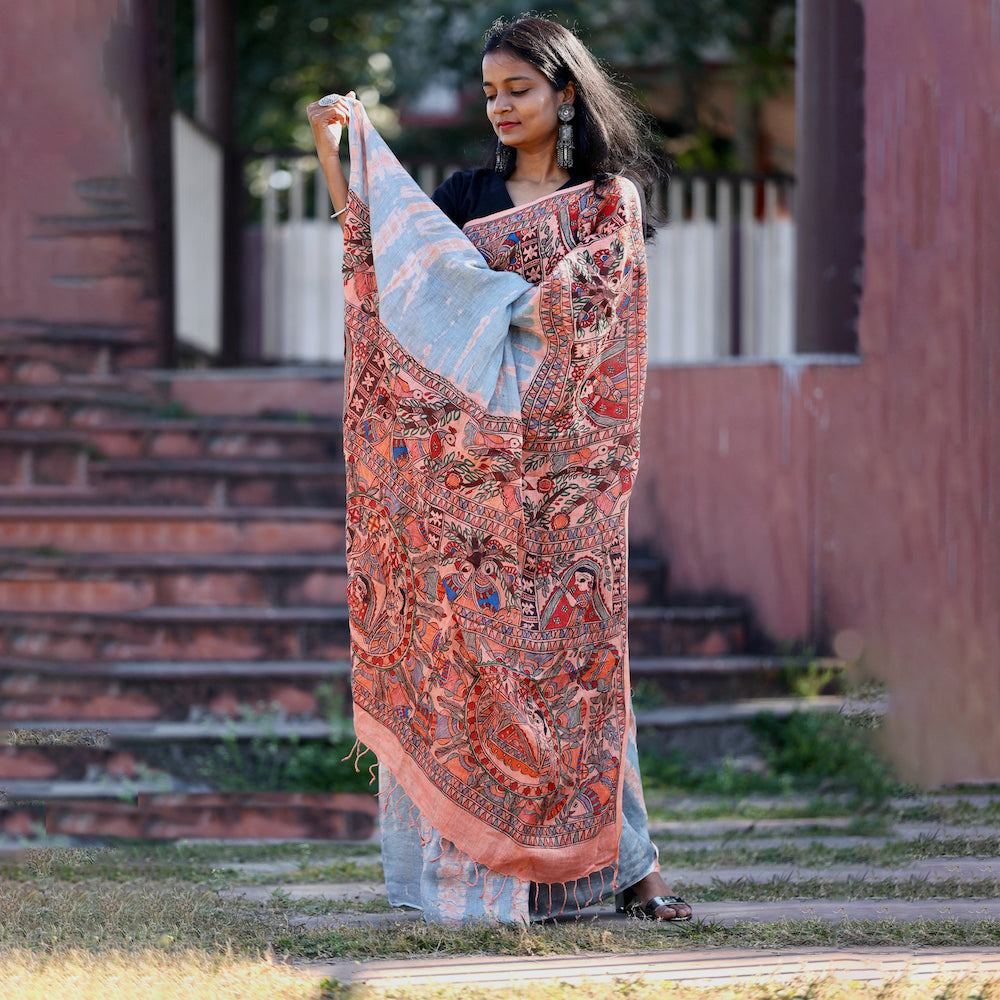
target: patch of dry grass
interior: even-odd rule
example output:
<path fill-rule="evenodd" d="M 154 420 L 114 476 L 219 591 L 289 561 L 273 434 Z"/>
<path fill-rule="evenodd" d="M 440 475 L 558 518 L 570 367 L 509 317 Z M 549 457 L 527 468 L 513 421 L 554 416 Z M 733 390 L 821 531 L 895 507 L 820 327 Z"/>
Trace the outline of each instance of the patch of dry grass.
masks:
<path fill-rule="evenodd" d="M 315 1000 L 336 995 L 333 989 L 325 992 L 317 976 L 300 969 L 226 955 L 215 956 L 192 950 L 168 955 L 153 949 L 134 953 L 116 952 L 97 955 L 77 950 L 51 956 L 21 950 L 4 955 L 0 965 L 0 996 L 14 1000 L 48 1000 L 55 997 L 65 997 L 74 1000 L 111 1000 L 122 997 L 138 1000 Z"/>
<path fill-rule="evenodd" d="M 628 1000 L 782 1000 L 1000 1000 L 1000 980 L 972 977 L 927 981 L 899 980 L 878 984 L 831 978 L 819 980 L 801 979 L 778 983 L 764 983 L 701 987 L 661 981 L 623 980 L 617 982 L 509 984 L 484 988 L 465 986 L 434 987 L 426 985 L 380 989 L 356 987 L 348 991 L 326 994 L 352 1000 L 509 1000 Z"/>
<path fill-rule="evenodd" d="M 0 968 L 0 995 L 18 1000 L 46 1000 L 57 995 L 82 1000 L 106 1000 L 115 996 L 138 1000 L 393 1000 L 633 1000 L 813 1000 L 1000 1000 L 1000 980 L 975 976 L 927 981 L 897 979 L 881 984 L 830 978 L 735 984 L 709 987 L 633 978 L 575 983 L 545 981 L 478 987 L 473 985 L 351 986 L 319 977 L 310 970 L 225 954 L 213 956 L 194 950 L 169 955 L 149 950 L 136 953 L 108 953 L 97 955 L 76 951 L 46 956 L 23 951 L 5 956 Z"/>

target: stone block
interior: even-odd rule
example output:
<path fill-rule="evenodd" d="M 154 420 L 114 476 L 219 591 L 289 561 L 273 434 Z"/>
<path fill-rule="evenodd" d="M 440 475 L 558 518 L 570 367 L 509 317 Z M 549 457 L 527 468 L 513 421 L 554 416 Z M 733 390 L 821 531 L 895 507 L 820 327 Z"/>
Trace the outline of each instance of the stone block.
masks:
<path fill-rule="evenodd" d="M 54 364 L 47 360 L 35 359 L 21 361 L 15 366 L 12 375 L 11 381 L 16 384 L 42 386 L 49 386 L 61 384 L 62 379 L 62 373 Z"/>
<path fill-rule="evenodd" d="M 37 834 L 40 826 L 44 821 L 44 806 L 11 808 L 0 806 L 0 829 L 9 836 L 29 839 Z"/>
<path fill-rule="evenodd" d="M 158 588 L 161 604 L 169 606 L 209 606 L 222 607 L 259 606 L 267 603 L 261 576 L 247 573 L 197 572 L 172 573 L 162 579 Z"/>
<path fill-rule="evenodd" d="M 304 690 L 288 685 L 276 685 L 271 688 L 268 702 L 279 706 L 290 716 L 315 716 L 318 708 L 314 692 Z"/>
<path fill-rule="evenodd" d="M 87 456 L 81 449 L 75 446 L 62 446 L 64 447 L 35 448 L 33 458 L 33 484 L 40 486 L 82 486 L 86 484 Z"/>
<path fill-rule="evenodd" d="M 139 458 L 143 453 L 143 438 L 141 434 L 119 429 L 109 428 L 98 428 L 90 433 L 89 438 L 95 451 L 101 456 L 107 458 Z"/>
<path fill-rule="evenodd" d="M 29 449 L 19 444 L 0 444 L 0 486 L 9 487 L 25 487 L 31 484 L 31 454 Z"/>
<path fill-rule="evenodd" d="M 26 429 L 51 429 L 60 428 L 65 425 L 65 416 L 61 407 L 48 403 L 39 402 L 18 405 L 13 408 L 13 418 L 9 422 L 10 426 Z"/>
<path fill-rule="evenodd" d="M 113 754 L 108 760 L 105 765 L 106 772 L 114 777 L 129 778 L 133 777 L 138 773 L 140 760 L 132 753 L 124 751 Z"/>
<path fill-rule="evenodd" d="M 347 575 L 346 571 L 338 573 L 323 571 L 317 571 L 310 574 L 301 585 L 292 589 L 288 596 L 289 603 L 300 603 L 315 606 L 329 605 L 342 607 L 347 601 Z"/>
<path fill-rule="evenodd" d="M 188 458 L 200 456 L 201 450 L 201 445 L 196 434 L 191 430 L 185 431 L 173 431 L 157 432 L 151 435 L 146 450 L 149 457 L 166 458 Z"/>
<path fill-rule="evenodd" d="M 3 747 L 0 751 L 0 780 L 43 780 L 58 777 L 59 769 L 56 763 L 37 752 L 18 747 Z"/>
<path fill-rule="evenodd" d="M 227 493 L 229 506 L 265 507 L 277 505 L 278 501 L 278 484 L 271 479 L 253 479 L 235 480 L 229 484 Z"/>
<path fill-rule="evenodd" d="M 70 635 L 63 635 L 33 629 L 20 632 L 11 631 L 14 635 L 8 635 L 6 642 L 7 652 L 12 655 L 64 661 L 91 661 L 96 657 L 98 644 L 94 637 Z"/>
<path fill-rule="evenodd" d="M 53 611 L 64 612 L 104 612 L 134 610 L 152 604 L 153 588 L 148 580 L 68 580 L 50 579 L 0 579 L 0 608 L 6 611 L 37 612 Z"/>

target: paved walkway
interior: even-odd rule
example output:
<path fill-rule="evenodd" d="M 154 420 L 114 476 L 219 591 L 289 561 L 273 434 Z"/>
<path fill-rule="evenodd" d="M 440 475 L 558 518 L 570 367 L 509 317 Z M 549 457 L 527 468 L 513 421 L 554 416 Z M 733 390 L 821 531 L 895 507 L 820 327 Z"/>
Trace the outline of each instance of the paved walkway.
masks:
<path fill-rule="evenodd" d="M 1000 948 L 902 948 L 688 949 L 682 944 L 687 925 L 662 925 L 662 933 L 669 936 L 674 950 L 652 953 L 513 958 L 483 956 L 362 962 L 296 963 L 322 977 L 387 989 L 403 984 L 500 986 L 517 982 L 541 981 L 575 983 L 638 979 L 710 986 L 738 982 L 808 980 L 831 976 L 859 982 L 881 983 L 899 977 L 920 980 L 969 976 L 1000 978 Z M 1000 856 L 938 856 L 892 866 L 857 863 L 807 866 L 787 863 L 756 864 L 713 868 L 672 868 L 664 874 L 672 885 L 707 888 L 724 882 L 725 901 L 695 903 L 695 920 L 726 927 L 745 921 L 765 923 L 810 920 L 833 923 L 851 919 L 900 922 L 943 921 L 949 922 L 1000 921 L 1000 899 L 994 889 L 1000 876 Z M 996 838 L 996 828 L 987 824 L 897 823 L 884 836 L 850 835 L 851 818 L 743 820 L 731 817 L 699 821 L 662 821 L 651 824 L 654 835 L 669 838 L 671 848 L 714 849 L 735 836 L 745 847 L 779 845 L 791 849 L 795 844 L 853 848 L 926 838 Z M 274 883 L 233 887 L 232 894 L 262 900 L 278 890 L 292 900 L 321 899 L 355 904 L 385 898 L 383 882 L 281 882 L 298 867 L 297 861 L 234 864 L 234 870 L 259 878 L 273 873 Z M 292 918 L 297 925 L 319 930 L 358 924 L 376 927 L 420 920 L 415 910 L 361 914 L 353 904 L 324 916 L 301 914 Z M 862 896 L 881 879 L 918 883 L 920 900 L 823 898 L 823 885 L 845 882 L 850 893 Z M 802 897 L 771 902 L 739 901 L 738 884 L 742 879 L 757 888 L 773 880 L 801 886 Z M 568 919 L 595 920 L 613 933 L 623 920 L 609 903 L 588 908 Z M 951 898 L 979 880 L 990 898 Z M 995 855 L 995 843 L 983 846 Z"/>
<path fill-rule="evenodd" d="M 577 983 L 639 978 L 695 985 L 715 986 L 735 982 L 746 983 L 834 977 L 875 984 L 903 976 L 916 980 L 973 975 L 988 977 L 1000 976 L 1000 951 L 983 949 L 932 949 L 924 950 L 856 948 L 849 951 L 820 949 L 776 950 L 725 949 L 617 955 L 516 958 L 473 957 L 307 965 L 314 973 L 344 982 L 387 988 L 404 985 L 434 984 L 438 986 L 469 984 L 487 986 L 538 981 Z"/>
<path fill-rule="evenodd" d="M 915 980 L 968 976 L 1000 977 L 1000 949 L 948 948 L 923 949 L 883 948 L 757 950 L 725 948 L 692 951 L 680 949 L 656 953 L 583 955 L 517 958 L 484 956 L 363 962 L 308 963 L 300 967 L 341 982 L 388 988 L 403 985 L 495 985 L 534 981 L 578 983 L 638 978 L 707 986 L 736 983 L 815 979 L 830 976 L 860 982 L 880 983 L 902 976 Z M 1000 921 L 1000 899 L 863 900 L 850 902 L 818 899 L 771 902 L 717 902 L 696 904 L 696 919 L 729 927 L 740 921 L 771 922 L 812 919 L 832 924 L 846 919 L 902 921 Z M 351 924 L 377 926 L 420 920 L 417 912 L 399 910 L 375 914 L 350 913 L 292 918 L 295 924 L 319 931 Z M 385 893 L 381 886 L 335 886 L 325 885 L 283 887 L 292 898 L 335 896 L 336 892 L 350 892 L 353 898 L 374 898 Z M 624 919 L 607 904 L 584 909 L 576 919 L 597 921 L 612 930 Z M 663 925 L 662 933 L 682 937 L 687 925 Z M 257 886 L 245 894 L 264 897 L 271 887 Z"/>

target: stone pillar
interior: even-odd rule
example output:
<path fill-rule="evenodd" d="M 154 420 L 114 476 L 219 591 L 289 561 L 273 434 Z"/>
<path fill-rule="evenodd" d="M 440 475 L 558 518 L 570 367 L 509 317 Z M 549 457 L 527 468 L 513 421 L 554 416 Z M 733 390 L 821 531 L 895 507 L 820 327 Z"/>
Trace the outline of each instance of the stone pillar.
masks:
<path fill-rule="evenodd" d="M 862 287 L 864 182 L 864 12 L 857 0 L 804 0 L 798 5 L 798 29 L 796 151 L 798 186 L 796 204 L 798 251 L 797 278 L 797 351 L 801 353 L 850 353 L 857 350 L 859 301 Z"/>
<path fill-rule="evenodd" d="M 60 333 L 71 336 L 103 330 L 135 342 L 134 363 L 169 364 L 173 337 L 170 113 L 172 105 L 172 0 L 38 0 L 5 9 L 0 39 L 0 186 L 4 192 L 0 212 L 0 336 Z"/>

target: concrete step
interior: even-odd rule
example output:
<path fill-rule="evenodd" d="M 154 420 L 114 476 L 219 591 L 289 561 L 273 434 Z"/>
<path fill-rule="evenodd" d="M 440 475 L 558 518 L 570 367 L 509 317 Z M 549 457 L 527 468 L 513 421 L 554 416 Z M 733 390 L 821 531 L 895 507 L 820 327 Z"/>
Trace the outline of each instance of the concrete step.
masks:
<path fill-rule="evenodd" d="M 289 716 L 309 717 L 319 712 L 317 693 L 321 688 L 345 704 L 350 700 L 348 660 L 237 660 L 107 661 L 49 660 L 10 657 L 5 660 L 6 670 L 0 674 L 0 722 L 15 725 L 26 719 L 43 718 L 74 724 L 96 719 L 183 721 L 202 716 L 237 717 L 245 706 L 275 707 Z M 768 684 L 757 684 L 756 658 L 737 657 L 728 675 L 721 668 L 725 661 L 688 658 L 684 664 L 693 672 L 703 662 L 706 670 L 695 691 L 685 690 L 669 701 L 669 708 L 647 708 L 640 697 L 636 702 L 639 723 L 657 729 L 742 724 L 756 709 L 803 704 L 789 698 L 788 686 L 773 678 Z M 633 687 L 661 672 L 668 661 L 638 658 L 631 664 Z M 781 671 L 791 671 L 795 668 L 783 660 Z M 717 687 L 720 677 L 731 683 Z"/>
<path fill-rule="evenodd" d="M 707 766 L 729 758 L 750 756 L 757 752 L 757 739 L 750 731 L 749 722 L 763 711 L 783 718 L 801 711 L 840 711 L 845 705 L 844 699 L 837 695 L 823 695 L 809 698 L 787 697 L 753 698 L 729 702 L 694 705 L 682 705 L 636 711 L 637 739 L 641 752 L 667 758 L 678 754 L 694 765 Z"/>
<path fill-rule="evenodd" d="M 32 491 L 37 488 L 68 487 L 80 490 L 87 488 L 87 461 L 89 449 L 87 436 L 81 432 L 0 429 L 0 496 Z"/>
<path fill-rule="evenodd" d="M 181 370 L 152 372 L 170 398 L 190 411 L 203 415 L 295 418 L 302 416 L 338 419 L 342 416 L 344 403 L 343 364 L 326 365 L 312 364 L 307 366 L 279 366 L 263 368 Z"/>
<path fill-rule="evenodd" d="M 630 657 L 630 670 L 637 706 L 703 704 L 787 695 L 796 679 L 805 685 L 822 688 L 814 693 L 833 693 L 837 688 L 846 664 L 833 657 L 754 655 Z"/>
<path fill-rule="evenodd" d="M 256 553 L 343 553 L 345 544 L 343 511 L 306 508 L 237 508 L 215 509 L 185 506 L 133 506 L 52 504 L 48 506 L 0 505 L 0 549 L 41 550 L 50 553 Z"/>
<path fill-rule="evenodd" d="M 9 611 L 123 611 L 158 605 L 179 605 L 225 607 L 288 607 L 298 605 L 346 605 L 346 558 L 342 555 L 318 553 L 290 554 L 223 553 L 206 555 L 186 553 L 138 554 L 77 554 L 58 556 L 0 552 L 0 608 Z"/>
<path fill-rule="evenodd" d="M 179 793 L 139 793 L 133 802 L 114 802 L 91 798 L 76 800 L 57 799 L 32 807 L 8 806 L 0 812 L 0 823 L 6 832 L 22 827 L 26 818 L 33 825 L 42 822 L 46 835 L 84 840 L 115 838 L 155 840 L 198 839 L 281 839 L 339 841 L 365 841 L 373 835 L 378 812 L 376 797 L 359 793 L 300 793 L 260 792 L 253 794 Z"/>
<path fill-rule="evenodd" d="M 27 719 L 45 718 L 71 725 L 100 719 L 182 721 L 204 716 L 237 717 L 245 707 L 274 707 L 291 716 L 308 717 L 318 713 L 317 692 L 322 688 L 345 704 L 350 700 L 348 659 L 112 661 L 46 660 L 33 657 L 7 657 L 0 679 L 0 722 L 17 725 Z M 698 676 L 695 688 L 683 689 L 662 708 L 646 708 L 642 698 L 636 698 L 638 724 L 657 732 L 655 745 L 661 746 L 676 730 L 713 729 L 713 735 L 728 739 L 738 732 L 742 737 L 747 720 L 762 709 L 786 714 L 796 708 L 841 706 L 841 699 L 831 695 L 827 701 L 806 702 L 790 696 L 780 676 L 810 667 L 814 660 L 780 661 L 780 669 L 771 670 L 770 658 L 733 657 L 730 665 L 724 659 L 678 658 L 671 660 L 639 657 L 631 663 L 633 688 L 642 682 L 662 675 L 665 667 Z M 764 665 L 764 682 L 759 677 L 760 663 Z M 830 661 L 832 670 L 841 666 L 835 661 Z"/>
<path fill-rule="evenodd" d="M 640 657 L 690 656 L 713 657 L 741 653 L 745 650 L 748 634 L 748 613 L 742 605 L 713 605 L 709 607 L 657 605 L 637 606 L 630 602 L 629 619 L 630 656 Z"/>
<path fill-rule="evenodd" d="M 349 648 L 347 607 L 231 608 L 155 606 L 136 610 L 97 614 L 0 613 L 0 655 L 70 660 L 191 659 L 345 659 Z"/>
<path fill-rule="evenodd" d="M 5 377 L 0 380 L 3 384 L 45 384 L 58 375 L 59 382 L 65 374 L 103 374 L 150 368 L 157 360 L 157 350 L 146 342 L 146 332 L 133 328 L 88 324 L 0 320 L 0 371 Z"/>
<path fill-rule="evenodd" d="M 239 718 L 246 708 L 276 712 L 291 718 L 316 718 L 331 698 L 343 705 L 350 704 L 349 663 L 345 660 L 232 661 L 109 662 L 10 661 L 8 670 L 0 675 L 0 725 L 21 726 L 25 720 L 43 719 L 69 726 L 86 725 L 95 720 L 197 721 L 207 718 Z"/>
<path fill-rule="evenodd" d="M 297 554 L 223 553 L 85 553 L 49 554 L 0 550 L 0 608 L 7 611 L 123 611 L 158 605 L 233 607 L 289 607 L 297 605 L 345 605 L 347 598 L 346 558 L 342 554 L 308 553 Z M 630 595 L 634 606 L 662 599 L 662 563 L 640 559 L 629 563 Z"/>
<path fill-rule="evenodd" d="M 333 756 L 328 763 L 329 773 L 347 776 L 353 764 L 341 762 L 345 741 L 354 741 L 350 722 L 339 722 L 335 728 L 326 720 L 315 716 L 293 717 L 270 710 L 235 717 L 206 717 L 181 721 L 165 719 L 109 718 L 69 721 L 57 718 L 22 719 L 5 723 L 8 732 L 0 743 L 0 806 L 4 797 L 13 798 L 15 789 L 32 788 L 31 798 L 43 801 L 63 795 L 68 784 L 91 787 L 98 798 L 109 789 L 149 784 L 161 791 L 200 792 L 212 791 L 213 770 L 206 771 L 206 762 L 216 761 L 221 748 L 235 740 L 240 749 L 240 762 L 227 757 L 221 767 L 242 769 L 232 777 L 260 782 L 262 773 L 272 773 L 275 763 L 266 748 L 277 742 L 288 746 L 313 743 Z M 331 737 L 340 743 L 331 746 Z"/>
<path fill-rule="evenodd" d="M 89 474 L 94 487 L 110 502 L 118 500 L 141 504 L 168 503 L 243 507 L 262 506 L 269 507 L 284 506 L 293 507 L 342 506 L 345 501 L 345 465 L 341 462 L 298 462 L 221 457 L 206 459 L 117 459 L 90 461 Z"/>
<path fill-rule="evenodd" d="M 165 404 L 149 393 L 89 386 L 41 385 L 0 385 L 0 427 L 15 429 L 87 429 L 119 421 L 123 413 L 155 414 L 157 407 Z"/>
<path fill-rule="evenodd" d="M 176 659 L 257 659 L 346 658 L 349 646 L 347 606 L 237 607 L 189 606 L 152 606 L 113 612 L 60 614 L 55 611 L 10 613 L 0 612 L 0 651 L 3 655 L 75 660 Z M 687 608 L 683 616 L 673 616 L 670 608 L 639 608 L 630 611 L 630 646 L 637 657 L 659 655 L 663 650 L 698 656 L 702 647 L 730 644 L 735 653 L 744 633 L 739 619 L 729 625 L 727 618 L 711 613 L 704 620 Z"/>
<path fill-rule="evenodd" d="M 232 458 L 291 461 L 329 461 L 342 459 L 342 424 L 340 420 L 257 419 L 232 417 L 206 417 L 189 415 L 172 419 L 154 419 L 123 421 L 96 429 L 89 434 L 89 441 L 98 455 L 107 458 Z"/>

